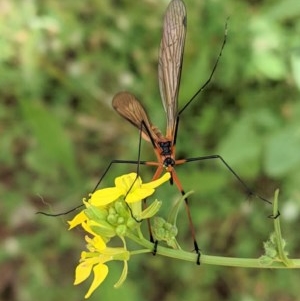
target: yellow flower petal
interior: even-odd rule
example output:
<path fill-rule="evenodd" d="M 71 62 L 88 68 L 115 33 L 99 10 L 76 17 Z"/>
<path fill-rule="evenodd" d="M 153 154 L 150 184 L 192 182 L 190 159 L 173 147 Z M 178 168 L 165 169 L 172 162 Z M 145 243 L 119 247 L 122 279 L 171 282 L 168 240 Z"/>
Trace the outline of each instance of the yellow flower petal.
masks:
<path fill-rule="evenodd" d="M 162 177 L 154 181 L 145 184 L 141 184 L 140 186 L 135 189 L 133 187 L 126 197 L 126 202 L 131 203 L 143 200 L 144 199 L 153 194 L 155 190 L 154 189 L 170 179 L 170 173 L 165 173 Z"/>
<path fill-rule="evenodd" d="M 138 175 L 135 173 L 130 173 L 116 178 L 115 181 L 115 186 L 121 190 L 123 191 L 122 195 L 126 195 L 129 190 L 129 189 L 133 190 L 140 187 L 142 183 L 141 178 L 136 176 Z"/>
<path fill-rule="evenodd" d="M 144 188 L 155 188 L 159 186 L 170 179 L 171 175 L 169 172 L 168 172 L 163 175 L 163 176 L 156 180 L 141 185 L 143 189 Z"/>
<path fill-rule="evenodd" d="M 109 187 L 111 188 L 106 188 L 98 190 L 92 194 L 90 201 L 91 204 L 95 206 L 104 206 L 116 200 L 123 194 L 122 190 L 117 187 Z"/>
<path fill-rule="evenodd" d="M 84 211 L 82 211 L 74 217 L 71 221 L 68 221 L 69 226 L 70 224 L 69 230 L 77 226 L 87 220 L 87 218 L 85 214 L 84 215 Z"/>
<path fill-rule="evenodd" d="M 144 199 L 153 194 L 155 190 L 152 188 L 140 188 L 133 191 L 133 192 L 128 194 L 125 199 L 127 203 L 131 203 L 143 200 Z"/>
<path fill-rule="evenodd" d="M 94 247 L 98 250 L 96 251 L 100 251 L 106 248 L 106 245 L 104 241 L 101 236 L 98 235 L 94 237 L 93 240 Z"/>
<path fill-rule="evenodd" d="M 93 269 L 94 275 L 94 279 L 86 295 L 85 294 L 85 298 L 89 298 L 90 296 L 99 285 L 103 282 L 106 277 L 108 273 L 108 268 L 106 265 L 99 263 L 101 264 L 97 264 Z"/>
<path fill-rule="evenodd" d="M 85 222 L 84 221 L 81 225 L 84 230 L 89 233 L 95 236 L 98 235 L 91 229 L 89 221 Z"/>
<path fill-rule="evenodd" d="M 76 285 L 82 282 L 88 278 L 90 274 L 93 267 L 94 263 L 92 263 L 87 260 L 86 260 L 82 262 L 76 267 L 75 274 L 75 278 L 74 285 Z"/>

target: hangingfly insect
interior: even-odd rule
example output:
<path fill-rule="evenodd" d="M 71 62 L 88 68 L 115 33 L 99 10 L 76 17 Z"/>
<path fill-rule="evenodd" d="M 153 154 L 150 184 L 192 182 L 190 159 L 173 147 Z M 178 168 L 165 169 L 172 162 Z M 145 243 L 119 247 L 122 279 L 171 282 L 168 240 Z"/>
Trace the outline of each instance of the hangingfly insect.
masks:
<path fill-rule="evenodd" d="M 223 49 L 226 42 L 226 31 L 224 39 L 219 55 L 209 78 L 206 82 L 187 103 L 179 112 L 178 109 L 178 97 L 183 57 L 187 22 L 185 4 L 180 0 L 172 0 L 168 7 L 164 18 L 162 39 L 160 46 L 158 62 L 158 76 L 160 93 L 167 120 L 166 133 L 164 136 L 157 127 L 153 126 L 144 108 L 138 99 L 132 94 L 128 92 L 121 92 L 115 95 L 112 102 L 114 109 L 123 117 L 140 130 L 143 138 L 152 144 L 157 158 L 157 162 L 115 160 L 110 163 L 105 173 L 107 172 L 112 163 L 123 162 L 147 165 L 158 167 L 152 179 L 157 179 L 164 170 L 170 172 L 171 176 L 171 184 L 175 184 L 183 196 L 185 193 L 175 171 L 174 166 L 189 162 L 213 159 L 219 159 L 241 183 L 249 194 L 254 194 L 242 180 L 224 160 L 220 155 L 212 155 L 193 158 L 181 159 L 176 159 L 175 154 L 175 149 L 179 118 L 181 114 L 210 81 L 215 70 Z M 191 232 L 193 239 L 195 251 L 198 255 L 196 263 L 200 264 L 200 250 L 196 238 L 195 233 L 187 198 L 185 202 Z M 270 202 L 258 195 L 254 195 L 265 201 Z"/>
<path fill-rule="evenodd" d="M 172 0 L 168 7 L 164 18 L 162 39 L 160 45 L 158 71 L 159 86 L 161 97 L 167 120 L 166 133 L 164 136 L 157 127 L 153 126 L 144 108 L 134 95 L 128 92 L 121 92 L 115 95 L 112 102 L 113 108 L 123 117 L 140 130 L 140 134 L 138 160 L 112 160 L 108 165 L 93 191 L 94 193 L 113 164 L 120 163 L 134 164 L 137 165 L 137 175 L 139 170 L 139 165 L 156 166 L 156 171 L 153 176 L 153 180 L 158 179 L 161 173 L 165 170 L 171 174 L 170 183 L 176 185 L 183 196 L 185 193 L 174 168 L 178 165 L 191 162 L 215 159 L 219 159 L 240 183 L 248 194 L 256 197 L 270 204 L 271 202 L 257 194 L 254 193 L 220 155 L 212 155 L 181 159 L 176 159 L 175 154 L 176 141 L 180 115 L 195 100 L 198 95 L 210 82 L 217 66 L 226 42 L 227 32 L 227 26 L 226 24 L 224 39 L 219 54 L 208 79 L 203 85 L 182 108 L 178 112 L 178 98 L 185 41 L 186 29 L 187 22 L 185 5 L 182 0 Z M 149 161 L 140 161 L 140 155 L 141 137 L 152 144 L 157 158 L 157 162 Z M 200 264 L 200 249 L 196 240 L 195 231 L 187 198 L 185 198 L 185 205 L 188 217 L 190 230 L 192 235 L 195 250 L 197 254 L 196 264 Z M 68 211 L 57 214 L 50 214 L 43 212 L 37 212 L 49 216 L 58 216 L 67 214 L 84 205 L 80 205 Z M 151 241 L 155 243 L 153 252 L 156 253 L 156 243 L 152 237 L 150 223 L 148 219 Z M 269 216 L 275 219 L 280 215 L 279 211 L 276 216 Z"/>

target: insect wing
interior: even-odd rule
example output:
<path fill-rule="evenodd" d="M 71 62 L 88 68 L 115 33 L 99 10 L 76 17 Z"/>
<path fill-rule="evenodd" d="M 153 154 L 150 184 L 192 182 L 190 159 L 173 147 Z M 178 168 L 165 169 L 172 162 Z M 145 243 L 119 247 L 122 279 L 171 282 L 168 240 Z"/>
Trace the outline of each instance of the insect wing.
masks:
<path fill-rule="evenodd" d="M 151 134 L 152 138 L 156 140 L 158 139 L 157 134 L 153 131 L 153 127 L 149 119 L 145 110 L 137 98 L 132 94 L 128 92 L 120 92 L 113 97 L 112 103 L 113 107 L 122 117 L 126 119 L 132 124 L 140 130 L 142 130 L 142 136 L 145 140 L 150 141 L 149 133 Z"/>
<path fill-rule="evenodd" d="M 158 72 L 160 93 L 167 118 L 167 126 L 166 135 L 169 139 L 173 138 L 174 131 L 177 115 L 179 85 L 180 83 L 183 56 L 186 31 L 186 11 L 184 3 L 180 0 L 173 0 L 168 7 L 164 18 L 163 31 L 159 54 L 159 59 Z"/>

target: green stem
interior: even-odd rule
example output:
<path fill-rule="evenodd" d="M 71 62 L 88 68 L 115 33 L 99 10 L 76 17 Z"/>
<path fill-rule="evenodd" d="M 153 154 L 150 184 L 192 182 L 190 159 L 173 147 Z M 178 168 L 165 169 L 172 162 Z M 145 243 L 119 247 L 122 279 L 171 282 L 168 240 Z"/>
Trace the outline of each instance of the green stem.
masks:
<path fill-rule="evenodd" d="M 274 219 L 274 226 L 277 239 L 277 247 L 279 252 L 279 256 L 282 261 L 273 261 L 267 263 L 260 258 L 239 258 L 218 256 L 214 256 L 202 254 L 200 260 L 202 264 L 207 264 L 214 265 L 235 267 L 269 269 L 273 268 L 280 269 L 296 269 L 300 268 L 300 259 L 290 259 L 285 255 L 282 243 L 282 237 L 280 229 L 279 217 Z M 160 255 L 181 260 L 190 261 L 196 263 L 197 259 L 197 254 L 180 250 L 172 249 L 158 245 L 156 255 Z M 138 244 L 146 248 L 146 249 L 131 252 L 132 255 L 136 255 L 138 254 L 152 252 L 154 246 L 151 242 L 147 240 L 140 234 L 138 238 L 135 234 L 128 233 L 127 236 Z M 276 216 L 278 212 L 278 193 L 276 190 L 273 206 L 273 215 Z"/>
<path fill-rule="evenodd" d="M 256 268 L 291 268 L 300 268 L 300 259 L 289 259 L 293 265 L 291 266 L 287 266 L 280 262 L 273 262 L 270 264 L 264 264 L 259 258 L 255 259 L 249 258 L 235 258 L 231 257 L 215 256 L 201 254 L 201 264 L 220 265 L 233 267 Z M 180 250 L 176 250 L 160 246 L 158 246 L 156 254 L 164 256 L 181 260 L 190 261 L 196 263 L 197 258 L 197 254 Z M 153 244 L 144 238 L 142 239 L 130 237 L 137 243 L 143 246 L 149 250 L 153 250 Z"/>
<path fill-rule="evenodd" d="M 277 217 L 275 218 L 274 219 L 274 225 L 276 241 L 277 248 L 279 256 L 279 259 L 283 262 L 285 266 L 292 268 L 294 263 L 293 262 L 292 260 L 288 258 L 284 249 L 284 241 L 282 237 L 280 223 L 280 219 L 278 215 L 279 210 L 278 209 L 278 196 L 279 192 L 278 188 L 275 192 L 275 195 L 273 205 L 273 217 Z"/>

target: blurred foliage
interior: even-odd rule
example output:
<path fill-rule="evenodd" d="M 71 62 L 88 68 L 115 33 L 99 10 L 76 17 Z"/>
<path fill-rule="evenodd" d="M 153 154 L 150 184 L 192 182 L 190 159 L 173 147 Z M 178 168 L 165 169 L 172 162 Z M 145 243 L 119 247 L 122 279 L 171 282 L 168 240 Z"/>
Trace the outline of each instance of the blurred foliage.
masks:
<path fill-rule="evenodd" d="M 73 288 L 73 272 L 83 246 L 82 235 L 66 232 L 66 221 L 73 216 L 51 218 L 34 214 L 40 210 L 54 213 L 63 212 L 77 205 L 92 190 L 110 161 L 115 158 L 136 160 L 138 153 L 138 132 L 113 112 L 110 102 L 114 94 L 125 89 L 137 95 L 146 106 L 153 122 L 161 128 L 165 127 L 157 80 L 157 56 L 160 39 L 163 14 L 168 4 L 167 0 L 62 1 L 52 0 L 37 1 L 0 0 L 0 147 L 0 191 L 2 198 L 0 205 L 1 244 L 0 255 L 0 300 L 82 300 L 88 284 Z M 188 28 L 179 101 L 179 107 L 183 106 L 208 78 L 222 43 L 225 23 L 228 16 L 228 40 L 216 72 L 209 86 L 182 114 L 178 136 L 177 158 L 220 154 L 254 191 L 271 200 L 275 189 L 280 188 L 282 226 L 292 259 L 300 256 L 300 239 L 296 232 L 300 217 L 300 155 L 300 2 L 296 0 L 251 0 L 245 1 L 223 0 L 186 1 L 188 16 Z M 111 272 L 109 279 L 89 300 L 179 300 L 296 300 L 299 295 L 298 274 L 294 271 L 264 271 L 193 265 L 151 256 L 141 256 L 130 261 L 129 278 L 122 288 L 115 290 L 111 285 L 119 278 Z M 221 162 L 208 162 L 190 163 L 177 168 L 186 191 L 195 190 L 190 202 L 201 248 L 204 253 L 243 257 L 258 257 L 263 251 L 263 244 L 272 229 L 272 222 L 267 217 L 272 208 L 253 197 L 250 203 L 242 187 Z M 134 171 L 136 166 L 114 165 L 101 185 L 110 185 L 115 177 L 123 173 Z M 181 212 L 181 240 L 187 249 L 192 249 L 185 212 Z M 159 197 L 164 201 L 164 210 L 168 210 L 168 202 L 179 197 L 174 186 L 160 191 Z M 153 158 L 151 146 L 142 143 L 142 160 Z M 151 178 L 152 170 L 141 165 L 141 173 L 145 182 Z M 112 270 L 119 274 L 121 267 L 112 265 Z"/>

